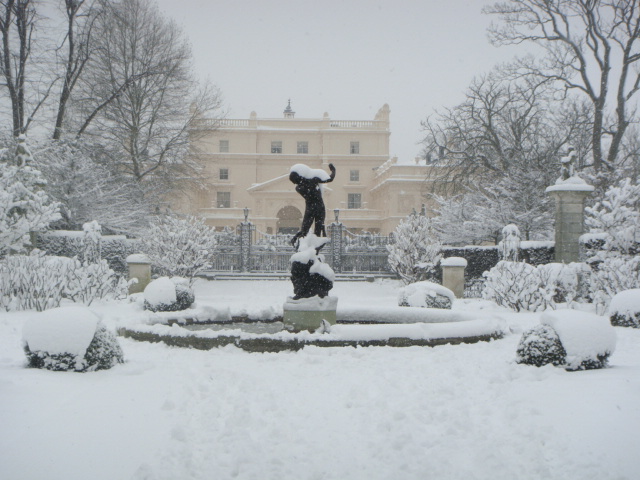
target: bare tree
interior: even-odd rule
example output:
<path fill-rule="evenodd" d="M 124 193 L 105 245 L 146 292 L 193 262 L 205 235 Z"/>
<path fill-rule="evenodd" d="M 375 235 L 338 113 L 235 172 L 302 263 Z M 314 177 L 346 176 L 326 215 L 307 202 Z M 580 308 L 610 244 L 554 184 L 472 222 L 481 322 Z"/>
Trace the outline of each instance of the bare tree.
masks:
<path fill-rule="evenodd" d="M 84 0 L 63 0 L 66 23 L 66 33 L 62 44 L 57 50 L 61 52 L 66 45 L 66 55 L 63 59 L 64 68 L 63 81 L 58 101 L 56 118 L 53 133 L 53 140 L 59 140 L 62 136 L 67 110 L 67 106 L 74 88 L 80 78 L 89 59 L 92 46 L 92 33 L 94 23 L 98 17 L 100 10 L 95 3 Z"/>
<path fill-rule="evenodd" d="M 77 107 L 88 113 L 78 130 L 79 134 L 98 135 L 118 167 L 139 181 L 161 181 L 174 186 L 177 180 L 198 179 L 201 167 L 190 153 L 193 137 L 199 133 L 193 128 L 197 120 L 207 115 L 216 115 L 221 103 L 218 91 L 211 86 L 199 87 L 192 73 L 190 47 L 183 33 L 174 23 L 167 20 L 161 15 L 156 5 L 147 0 L 125 0 L 116 4 L 104 3 L 105 12 L 95 24 L 95 49 L 82 79 L 81 98 L 77 98 Z"/>
<path fill-rule="evenodd" d="M 506 65 L 474 80 L 467 91 L 465 100 L 458 106 L 444 110 L 422 122 L 426 136 L 423 141 L 425 154 L 434 168 L 429 169 L 429 183 L 437 188 L 434 192 L 442 218 L 435 220 L 439 230 L 445 237 L 461 227 L 450 225 L 456 218 L 464 220 L 466 232 L 474 232 L 472 242 L 496 240 L 504 226 L 509 223 L 516 223 L 528 238 L 545 236 L 551 224 L 551 207 L 549 198 L 544 192 L 546 186 L 552 184 L 559 174 L 558 160 L 561 149 L 569 141 L 580 140 L 583 116 L 582 106 L 567 104 L 562 110 L 553 100 L 548 81 L 538 82 L 531 78 L 514 78 L 511 69 Z M 448 208 L 458 209 L 459 214 L 452 216 L 441 211 Z M 442 195 L 457 195 L 456 200 L 446 200 Z M 590 148 L 580 144 L 581 149 Z"/>
<path fill-rule="evenodd" d="M 640 0 L 507 0 L 486 8 L 484 12 L 499 16 L 501 23 L 490 28 L 490 38 L 495 45 L 513 45 L 532 43 L 545 49 L 548 55 L 541 61 L 523 60 L 520 66 L 523 74 L 558 82 L 563 86 L 566 92 L 578 92 L 586 97 L 593 105 L 592 140 L 593 167 L 598 172 L 605 168 L 612 169 L 618 156 L 625 133 L 635 113 L 634 98 L 640 88 Z"/>
<path fill-rule="evenodd" d="M 36 113 L 44 104 L 56 80 L 47 76 L 43 82 L 38 74 L 33 73 L 34 79 L 29 76 L 29 67 L 34 67 L 34 56 L 37 52 L 37 44 L 34 38 L 39 19 L 33 0 L 1 0 L 0 5 L 0 33 L 2 44 L 0 51 L 0 70 L 3 82 L 1 86 L 5 88 L 8 93 L 11 111 L 13 136 L 17 137 L 22 134 L 26 133 Z"/>

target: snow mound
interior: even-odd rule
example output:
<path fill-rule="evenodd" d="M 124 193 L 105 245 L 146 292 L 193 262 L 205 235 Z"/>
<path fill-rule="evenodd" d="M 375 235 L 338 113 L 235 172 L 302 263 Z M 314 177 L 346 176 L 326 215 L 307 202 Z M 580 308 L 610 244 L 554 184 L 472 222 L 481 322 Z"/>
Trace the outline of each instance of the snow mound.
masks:
<path fill-rule="evenodd" d="M 75 355 L 84 355 L 94 336 L 99 319 L 89 308 L 73 306 L 56 308 L 37 313 L 27 319 L 23 329 L 23 340 L 32 351 L 43 351 L 53 354 L 69 353 Z"/>
<path fill-rule="evenodd" d="M 608 356 L 615 351 L 616 341 L 616 335 L 607 318 L 588 313 L 575 310 L 558 310 L 544 313 L 541 318 L 541 324 L 550 326 L 556 332 L 561 343 L 566 352 L 565 364 L 569 370 L 591 368 L 600 368 L 606 365 Z"/>
<path fill-rule="evenodd" d="M 640 289 L 630 289 L 617 294 L 612 298 L 609 309 L 611 324 L 615 326 L 620 326 L 640 328 Z"/>
<path fill-rule="evenodd" d="M 408 307 L 433 308 L 437 308 L 450 309 L 455 296 L 451 290 L 438 284 L 426 281 L 421 281 L 410 284 L 400 289 L 398 296 L 398 305 Z"/>
<path fill-rule="evenodd" d="M 143 292 L 145 301 L 152 307 L 158 307 L 162 305 L 168 305 L 176 302 L 176 285 L 167 277 L 161 277 L 149 283 Z"/>
<path fill-rule="evenodd" d="M 449 258 L 442 259 L 440 263 L 442 266 L 461 267 L 466 267 L 468 264 L 467 260 L 461 257 L 447 257 Z"/>

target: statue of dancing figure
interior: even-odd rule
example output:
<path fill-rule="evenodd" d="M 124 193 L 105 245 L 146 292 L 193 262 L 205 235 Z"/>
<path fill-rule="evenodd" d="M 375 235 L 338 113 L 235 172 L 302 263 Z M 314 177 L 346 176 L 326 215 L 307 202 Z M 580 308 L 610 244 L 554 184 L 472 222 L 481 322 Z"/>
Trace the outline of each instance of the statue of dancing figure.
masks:
<path fill-rule="evenodd" d="M 324 223 L 326 214 L 325 207 L 322 197 L 321 183 L 328 183 L 334 181 L 336 170 L 333 164 L 328 164 L 332 174 L 327 174 L 324 170 L 316 169 L 312 169 L 302 164 L 298 164 L 291 167 L 289 180 L 296 185 L 295 190 L 305 199 L 305 211 L 300 231 L 295 234 L 291 241 L 291 245 L 295 245 L 298 239 L 307 235 L 311 228 L 311 225 L 315 223 L 314 230 L 315 235 L 319 237 L 322 236 L 326 237 L 326 232 Z"/>

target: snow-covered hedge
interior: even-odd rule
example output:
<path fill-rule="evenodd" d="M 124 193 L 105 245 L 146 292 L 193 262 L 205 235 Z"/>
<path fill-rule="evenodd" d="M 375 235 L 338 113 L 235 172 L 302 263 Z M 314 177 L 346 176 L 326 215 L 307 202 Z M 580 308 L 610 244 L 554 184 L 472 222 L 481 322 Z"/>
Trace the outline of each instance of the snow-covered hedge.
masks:
<path fill-rule="evenodd" d="M 36 246 L 41 250 L 52 256 L 73 257 L 82 258 L 84 232 L 76 231 L 50 231 L 38 236 Z M 127 264 L 125 260 L 127 256 L 138 250 L 139 240 L 132 239 L 128 239 L 123 235 L 103 235 L 101 238 L 101 258 L 107 261 L 110 268 L 120 275 L 126 275 L 128 270 Z"/>
<path fill-rule="evenodd" d="M 185 280 L 178 277 L 173 278 L 161 277 L 148 284 L 143 293 L 144 301 L 144 308 L 153 312 L 166 311 L 179 311 L 187 309 L 191 307 L 195 300 L 194 293 Z"/>
<path fill-rule="evenodd" d="M 26 320 L 23 331 L 24 350 L 30 367 L 46 369 L 56 371 L 71 371 L 84 372 L 111 368 L 118 363 L 123 363 L 124 359 L 122 350 L 114 334 L 107 330 L 98 317 L 90 310 L 84 307 L 63 307 L 36 314 Z"/>
<path fill-rule="evenodd" d="M 400 289 L 398 297 L 398 305 L 403 306 L 429 308 L 451 309 L 452 304 L 455 297 L 452 291 L 440 285 L 426 281 L 410 284 Z"/>
<path fill-rule="evenodd" d="M 640 328 L 640 289 L 631 289 L 619 293 L 613 297 L 609 306 L 609 312 L 611 324 L 615 326 Z"/>
<path fill-rule="evenodd" d="M 609 357 L 615 349 L 616 339 L 615 331 L 606 319 L 589 313 L 573 310 L 558 310 L 543 314 L 541 318 L 541 324 L 524 333 L 518 346 L 516 359 L 517 363 L 539 366 L 550 364 L 563 367 L 568 370 L 579 370 L 603 368 L 607 366 Z"/>
<path fill-rule="evenodd" d="M 16 255 L 7 257 L 0 262 L 0 308 L 10 311 L 35 309 L 41 311 L 59 306 L 62 299 L 66 298 L 89 306 L 96 299 L 107 299 L 124 298 L 128 293 L 126 281 L 109 268 L 105 260 L 95 263 L 84 263 L 75 258 L 70 258 L 44 255 L 40 252 L 32 252 L 31 255 Z"/>
<path fill-rule="evenodd" d="M 493 268 L 484 274 L 486 280 L 483 292 L 483 298 L 494 301 L 499 305 L 518 311 L 526 310 L 537 311 L 555 307 L 560 303 L 570 303 L 580 298 L 582 277 L 585 273 L 585 265 L 576 263 L 567 265 L 554 263 L 545 265 L 533 266 L 523 262 L 515 262 L 501 261 Z"/>

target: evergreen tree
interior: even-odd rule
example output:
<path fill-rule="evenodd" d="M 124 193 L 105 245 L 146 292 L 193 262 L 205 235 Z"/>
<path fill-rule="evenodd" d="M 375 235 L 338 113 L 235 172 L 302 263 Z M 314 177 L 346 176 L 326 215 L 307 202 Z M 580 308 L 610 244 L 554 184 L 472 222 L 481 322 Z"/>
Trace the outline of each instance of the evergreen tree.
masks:
<path fill-rule="evenodd" d="M 435 272 L 435 268 L 439 261 L 442 247 L 436 236 L 431 220 L 423 214 L 414 213 L 400 221 L 393 234 L 395 242 L 387 247 L 389 253 L 388 260 L 391 269 L 407 284 L 431 278 Z"/>

